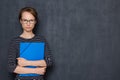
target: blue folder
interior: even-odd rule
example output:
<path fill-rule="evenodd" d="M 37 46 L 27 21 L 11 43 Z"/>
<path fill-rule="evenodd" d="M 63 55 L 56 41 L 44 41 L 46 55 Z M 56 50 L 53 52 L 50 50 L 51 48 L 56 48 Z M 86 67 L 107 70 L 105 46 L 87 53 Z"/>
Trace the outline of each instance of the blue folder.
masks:
<path fill-rule="evenodd" d="M 20 45 L 20 56 L 21 58 L 25 58 L 25 59 L 34 61 L 37 60 L 43 60 L 44 58 L 44 49 L 45 43 L 43 42 L 21 42 Z M 19 74 L 19 76 L 39 76 L 39 74 Z M 36 68 L 36 66 L 25 66 L 31 68 Z"/>

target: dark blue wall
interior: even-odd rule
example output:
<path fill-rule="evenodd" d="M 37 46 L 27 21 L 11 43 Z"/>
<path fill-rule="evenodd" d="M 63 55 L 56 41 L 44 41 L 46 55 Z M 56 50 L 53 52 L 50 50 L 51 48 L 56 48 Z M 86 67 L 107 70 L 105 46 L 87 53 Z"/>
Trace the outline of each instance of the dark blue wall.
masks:
<path fill-rule="evenodd" d="M 48 80 L 120 80 L 120 76 L 119 78 L 120 72 L 120 1 L 118 0 L 10 0 L 2 0 L 0 3 L 0 58 L 0 80 L 13 80 L 8 77 L 7 64 L 7 55 L 8 45 L 11 38 L 20 34 L 21 32 L 21 27 L 19 23 L 17 18 L 19 10 L 23 7 L 28 6 L 30 6 L 36 8 L 38 12 L 41 21 L 38 27 L 37 34 L 41 34 L 45 36 L 47 39 L 50 45 L 52 52 L 53 55 L 55 59 L 55 65 L 51 71 L 48 71 Z"/>

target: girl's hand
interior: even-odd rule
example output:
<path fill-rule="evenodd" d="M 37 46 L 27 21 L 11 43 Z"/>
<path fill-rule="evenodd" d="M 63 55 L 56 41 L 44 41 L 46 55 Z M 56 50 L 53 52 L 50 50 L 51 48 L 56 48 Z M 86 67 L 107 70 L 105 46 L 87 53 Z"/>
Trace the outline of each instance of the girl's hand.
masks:
<path fill-rule="evenodd" d="M 35 73 L 37 74 L 44 75 L 46 71 L 46 67 L 38 67 L 36 68 L 35 69 Z"/>
<path fill-rule="evenodd" d="M 18 65 L 21 66 L 28 66 L 29 64 L 28 60 L 27 60 L 23 58 L 19 58 L 21 57 L 17 58 L 18 62 Z"/>

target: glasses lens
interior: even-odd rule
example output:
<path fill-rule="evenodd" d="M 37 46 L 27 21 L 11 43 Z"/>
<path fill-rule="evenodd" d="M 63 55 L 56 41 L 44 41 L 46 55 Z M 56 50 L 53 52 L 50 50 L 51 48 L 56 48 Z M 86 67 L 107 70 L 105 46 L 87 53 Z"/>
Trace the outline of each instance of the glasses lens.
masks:
<path fill-rule="evenodd" d="M 26 20 L 28 19 L 22 19 L 22 22 L 26 24 L 26 22 L 27 24 L 28 22 L 32 24 L 36 21 L 34 19 Z"/>

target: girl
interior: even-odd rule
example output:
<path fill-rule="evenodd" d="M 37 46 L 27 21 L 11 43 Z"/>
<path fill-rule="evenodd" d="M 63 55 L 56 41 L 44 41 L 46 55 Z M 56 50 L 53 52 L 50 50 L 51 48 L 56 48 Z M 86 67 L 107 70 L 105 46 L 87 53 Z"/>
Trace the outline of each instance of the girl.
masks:
<path fill-rule="evenodd" d="M 10 45 L 8 59 L 9 72 L 11 73 L 15 73 L 16 75 L 16 76 L 15 80 L 44 80 L 44 78 L 43 77 L 46 71 L 46 68 L 52 65 L 52 61 L 49 48 L 47 43 L 44 37 L 39 35 L 37 35 L 33 33 L 33 29 L 34 29 L 36 24 L 38 21 L 37 13 L 35 9 L 30 7 L 25 7 L 20 10 L 19 16 L 19 20 L 23 30 L 22 34 L 12 39 Z M 20 52 L 19 45 L 20 47 L 20 42 L 43 42 L 45 43 L 45 47 L 44 60 L 41 60 L 31 61 L 20 57 Z M 19 76 L 19 74 L 31 74 L 29 73 L 34 74 L 40 74 L 36 76 Z M 24 66 L 38 66 L 35 68 L 29 68 Z"/>

